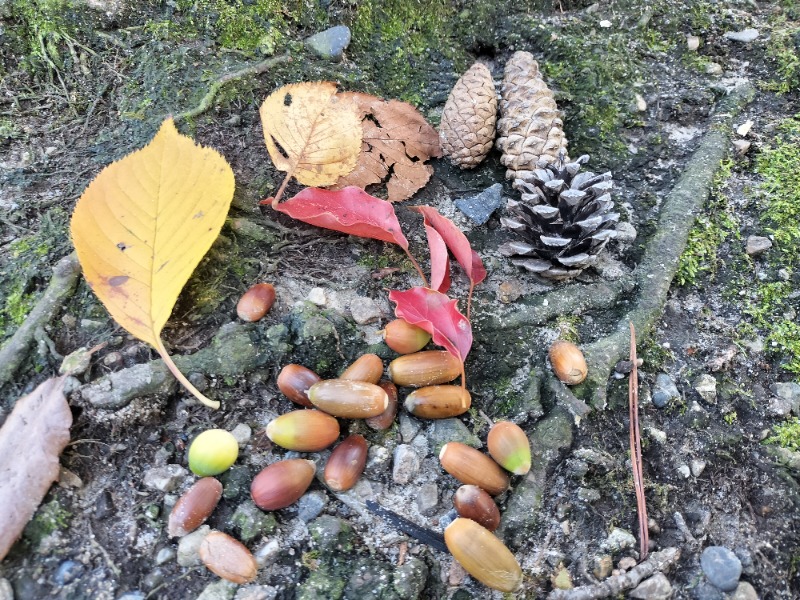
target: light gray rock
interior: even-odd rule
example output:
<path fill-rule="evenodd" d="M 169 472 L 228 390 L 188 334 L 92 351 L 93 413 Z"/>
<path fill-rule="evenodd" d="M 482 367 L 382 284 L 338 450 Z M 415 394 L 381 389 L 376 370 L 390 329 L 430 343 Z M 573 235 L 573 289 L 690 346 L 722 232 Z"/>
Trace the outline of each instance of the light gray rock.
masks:
<path fill-rule="evenodd" d="M 273 600 L 277 597 L 278 589 L 272 586 L 266 585 L 251 585 L 249 586 L 240 587 L 237 591 L 234 600 Z"/>
<path fill-rule="evenodd" d="M 439 492 L 437 484 L 432 482 L 421 485 L 419 488 L 416 495 L 417 506 L 421 514 L 426 515 L 430 514 L 438 507 L 439 501 Z"/>
<path fill-rule="evenodd" d="M 486 223 L 494 211 L 502 205 L 502 184 L 497 183 L 474 196 L 457 200 L 455 204 L 465 215 L 478 225 L 482 225 Z"/>
<path fill-rule="evenodd" d="M 170 492 L 176 490 L 180 485 L 188 473 L 186 469 L 177 464 L 169 464 L 164 466 L 152 468 L 145 472 L 142 482 L 145 487 L 163 492 Z"/>
<path fill-rule="evenodd" d="M 238 585 L 232 582 L 221 579 L 207 585 L 197 597 L 196 600 L 232 600 L 237 589 Z"/>
<path fill-rule="evenodd" d="M 717 588 L 725 592 L 729 592 L 733 591 L 737 588 L 742 571 L 742 565 L 740 560 L 730 549 L 720 546 L 709 546 L 703 552 L 701 556 L 700 562 L 703 572 L 711 584 Z"/>
<path fill-rule="evenodd" d="M 0 578 L 0 600 L 14 600 L 14 596 L 13 589 L 10 582 L 5 578 Z"/>
<path fill-rule="evenodd" d="M 597 489 L 585 487 L 579 487 L 576 492 L 576 495 L 579 501 L 586 503 L 591 503 L 600 500 L 601 496 L 600 492 Z"/>
<path fill-rule="evenodd" d="M 699 459 L 695 459 L 690 462 L 691 473 L 694 477 L 698 477 L 702 474 L 705 469 L 707 465 L 706 461 Z"/>
<path fill-rule="evenodd" d="M 383 316 L 381 309 L 372 298 L 366 297 L 357 297 L 350 306 L 350 311 L 354 321 L 361 325 L 375 322 Z"/>
<path fill-rule="evenodd" d="M 708 374 L 702 374 L 696 378 L 693 384 L 695 390 L 708 404 L 716 404 L 717 398 L 717 382 L 715 378 Z"/>
<path fill-rule="evenodd" d="M 327 502 L 327 496 L 324 491 L 315 490 L 305 494 L 298 500 L 297 504 L 298 516 L 303 522 L 308 523 L 317 517 L 321 514 Z"/>
<path fill-rule="evenodd" d="M 199 547 L 206 536 L 210 533 L 211 529 L 209 525 L 203 525 L 193 532 L 181 538 L 178 543 L 177 554 L 177 561 L 180 566 L 185 567 L 198 566 L 201 562 L 199 555 Z"/>
<path fill-rule="evenodd" d="M 746 243 L 746 253 L 750 256 L 756 256 L 770 249 L 773 245 L 772 241 L 769 238 L 760 236 L 748 236 Z"/>
<path fill-rule="evenodd" d="M 252 434 L 252 430 L 250 426 L 244 423 L 240 423 L 230 432 L 236 440 L 240 448 L 246 445 L 250 441 Z"/>
<path fill-rule="evenodd" d="M 622 551 L 636 546 L 636 538 L 629 531 L 619 528 L 614 528 L 605 540 L 601 544 L 602 547 L 613 553 Z"/>
<path fill-rule="evenodd" d="M 170 547 L 165 547 L 160 549 L 156 556 L 155 561 L 156 565 L 162 565 L 171 561 L 176 557 L 176 553 L 174 549 Z"/>
<path fill-rule="evenodd" d="M 652 404 L 658 408 L 665 408 L 674 398 L 680 398 L 680 394 L 675 383 L 671 377 L 663 372 L 657 375 L 652 392 Z"/>
<path fill-rule="evenodd" d="M 254 553 L 254 557 L 260 569 L 263 568 L 272 564 L 273 564 L 280 554 L 281 549 L 280 542 L 276 539 L 271 539 L 258 548 Z"/>
<path fill-rule="evenodd" d="M 410 443 L 417 435 L 421 427 L 420 421 L 404 412 L 399 414 L 399 427 L 401 440 L 405 443 Z"/>
<path fill-rule="evenodd" d="M 316 54 L 320 57 L 339 62 L 342 58 L 344 50 L 348 47 L 351 40 L 351 33 L 349 28 L 343 25 L 335 26 L 311 36 L 304 41 L 305 45 Z"/>
<path fill-rule="evenodd" d="M 740 581 L 735 591 L 730 596 L 730 600 L 759 600 L 759 597 L 754 587 L 748 582 Z"/>
<path fill-rule="evenodd" d="M 427 431 L 427 437 L 430 442 L 434 454 L 438 456 L 442 446 L 452 441 L 459 442 L 477 449 L 481 446 L 481 439 L 473 433 L 460 419 L 454 418 L 448 419 L 439 419 L 432 421 Z"/>
<path fill-rule="evenodd" d="M 690 465 L 682 464 L 677 467 L 678 474 L 679 473 L 684 479 L 688 479 L 691 475 L 691 470 L 689 466 Z"/>
<path fill-rule="evenodd" d="M 753 41 L 758 38 L 760 34 L 758 30 L 753 28 L 749 28 L 739 31 L 724 33 L 724 38 L 741 43 L 748 43 Z"/>
<path fill-rule="evenodd" d="M 770 385 L 770 390 L 776 397 L 788 402 L 791 407 L 791 413 L 800 414 L 800 385 L 793 382 L 781 382 Z"/>
<path fill-rule="evenodd" d="M 629 244 L 636 240 L 638 233 L 634 226 L 630 222 L 624 221 L 619 221 L 615 228 L 617 233 L 615 239 L 617 244 Z"/>
<path fill-rule="evenodd" d="M 406 560 L 404 564 L 395 569 L 393 576 L 393 583 L 394 589 L 402 600 L 415 600 L 420 597 L 424 590 L 428 574 L 428 568 L 425 562 L 415 557 L 411 557 Z"/>
<path fill-rule="evenodd" d="M 420 458 L 412 447 L 406 444 L 401 444 L 395 449 L 393 457 L 394 459 L 392 474 L 393 482 L 399 484 L 407 484 L 416 476 L 419 471 L 420 465 Z"/>
<path fill-rule="evenodd" d="M 641 600 L 669 600 L 672 594 L 672 587 L 669 581 L 664 574 L 659 572 L 642 582 L 630 592 L 629 597 Z"/>

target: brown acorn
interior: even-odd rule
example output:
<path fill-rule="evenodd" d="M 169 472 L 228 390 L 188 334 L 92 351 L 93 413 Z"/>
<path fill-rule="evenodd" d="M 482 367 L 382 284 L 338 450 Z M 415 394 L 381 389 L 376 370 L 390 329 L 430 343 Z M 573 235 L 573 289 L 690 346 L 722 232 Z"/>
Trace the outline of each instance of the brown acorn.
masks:
<path fill-rule="evenodd" d="M 170 537 L 181 537 L 193 531 L 207 519 L 217 505 L 222 494 L 223 488 L 221 483 L 213 477 L 203 477 L 191 486 L 178 500 L 171 511 L 168 522 L 168 532 Z"/>
<path fill-rule="evenodd" d="M 384 367 L 383 363 L 380 357 L 374 354 L 364 354 L 351 364 L 339 377 L 339 379 L 347 380 L 362 381 L 374 384 L 377 384 L 383 375 Z"/>
<path fill-rule="evenodd" d="M 436 419 L 453 417 L 464 413 L 471 407 L 471 397 L 468 391 L 456 385 L 438 385 L 419 388 L 407 396 L 404 405 L 407 411 L 421 418 Z"/>
<path fill-rule="evenodd" d="M 487 448 L 493 459 L 505 469 L 517 475 L 525 475 L 531 468 L 531 455 L 530 444 L 527 436 L 523 430 L 515 424 L 507 421 L 500 421 L 493 425 L 488 435 L 487 442 Z"/>
<path fill-rule="evenodd" d="M 391 349 L 400 354 L 407 354 L 419 351 L 426 346 L 431 339 L 431 335 L 423 329 L 417 326 L 410 324 L 403 319 L 395 319 L 387 324 L 382 333 L 385 342 Z"/>
<path fill-rule="evenodd" d="M 282 369 L 277 378 L 277 383 L 279 390 L 292 401 L 302 406 L 311 407 L 313 406 L 307 396 L 307 392 L 310 387 L 323 379 L 311 370 L 298 364 L 287 364 Z"/>
<path fill-rule="evenodd" d="M 316 468 L 314 462 L 304 459 L 287 459 L 272 464 L 263 469 L 253 480 L 250 488 L 252 500 L 261 510 L 270 511 L 285 508 L 299 499 L 305 492 L 313 480 Z"/>
<path fill-rule="evenodd" d="M 217 531 L 212 531 L 202 541 L 199 548 L 199 556 L 206 567 L 220 577 L 237 584 L 245 584 L 255 579 L 258 567 L 256 560 L 250 552 L 244 545 L 227 534 Z"/>
<path fill-rule="evenodd" d="M 459 487 L 454 496 L 454 505 L 460 517 L 471 519 L 477 522 L 490 531 L 494 531 L 499 527 L 500 521 L 500 513 L 496 503 L 487 492 L 474 485 L 464 485 Z"/>
<path fill-rule="evenodd" d="M 344 439 L 332 452 L 326 464 L 324 472 L 324 481 L 333 491 L 344 491 L 353 487 L 363 472 L 366 462 L 368 449 L 366 440 L 362 435 L 354 434 Z"/>
<path fill-rule="evenodd" d="M 495 497 L 509 488 L 509 478 L 501 468 L 490 457 L 471 447 L 459 442 L 449 442 L 442 447 L 439 458 L 443 468 L 462 483 L 476 485 Z"/>
<path fill-rule="evenodd" d="M 388 397 L 385 391 L 377 385 L 366 382 L 338 379 L 320 381 L 309 389 L 308 394 L 310 401 L 318 408 L 332 415 L 344 418 L 358 419 L 376 416 L 384 412 L 388 406 Z"/>
<path fill-rule="evenodd" d="M 387 393 L 388 401 L 388 405 L 385 411 L 378 416 L 367 418 L 365 421 L 367 425 L 373 429 L 380 430 L 388 429 L 393 423 L 397 412 L 398 398 L 397 388 L 393 383 L 387 380 L 380 380 L 377 385 L 383 389 Z"/>
<path fill-rule="evenodd" d="M 442 384 L 452 381 L 461 374 L 461 362 L 453 355 L 446 351 L 424 351 L 402 356 L 395 359 L 389 364 L 389 376 L 397 386 L 421 387 Z"/>
<path fill-rule="evenodd" d="M 264 317 L 271 308 L 275 300 L 276 296 L 274 285 L 267 283 L 259 283 L 248 289 L 242 296 L 237 304 L 237 314 L 240 319 L 249 322 L 257 321 Z"/>
<path fill-rule="evenodd" d="M 587 365 L 582 352 L 576 345 L 570 342 L 562 340 L 558 340 L 552 344 L 548 352 L 548 356 L 552 369 L 559 380 L 566 384 L 571 385 L 579 384 L 586 378 L 588 371 Z"/>
<path fill-rule="evenodd" d="M 267 436 L 276 444 L 286 449 L 301 452 L 317 452 L 330 446 L 338 437 L 340 432 L 339 423 L 333 416 L 318 410 L 296 410 L 284 414 L 272 420 L 266 427 Z"/>
<path fill-rule="evenodd" d="M 522 572 L 518 562 L 509 549 L 490 531 L 471 519 L 457 518 L 445 529 L 444 538 L 448 549 L 461 566 L 473 577 L 490 588 L 504 592 L 512 592 L 518 589 L 522 582 Z"/>

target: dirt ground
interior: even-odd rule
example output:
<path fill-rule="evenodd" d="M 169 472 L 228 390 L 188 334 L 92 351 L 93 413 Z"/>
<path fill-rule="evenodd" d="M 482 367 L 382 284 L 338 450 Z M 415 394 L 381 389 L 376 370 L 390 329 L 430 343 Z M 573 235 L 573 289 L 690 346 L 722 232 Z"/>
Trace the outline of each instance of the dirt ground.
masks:
<path fill-rule="evenodd" d="M 173 356 L 190 355 L 211 345 L 218 331 L 236 319 L 235 304 L 243 291 L 259 280 L 276 286 L 277 302 L 263 322 L 242 329 L 253 351 L 242 372 L 196 369 L 191 380 L 223 404 L 213 412 L 171 384 L 116 408 L 98 406 L 83 392 L 95 381 L 155 359 L 155 352 L 116 325 L 82 280 L 51 321 L 38 329 L 24 362 L 0 391 L 0 423 L 17 399 L 57 372 L 63 355 L 104 343 L 85 372 L 69 381 L 73 439 L 61 457 L 62 473 L 19 542 L 0 565 L 0 599 L 237 598 L 502 598 L 454 566 L 453 560 L 364 508 L 369 499 L 437 533 L 451 518 L 456 481 L 440 468 L 436 452 L 448 439 L 485 443 L 488 418 L 514 420 L 529 434 L 539 465 L 498 499 L 506 524 L 501 532 L 526 574 L 520 598 L 543 598 L 556 587 L 588 585 L 609 577 L 626 557 L 637 557 L 635 499 L 630 465 L 627 377 L 610 377 L 606 404 L 575 420 L 549 386 L 545 353 L 550 341 L 563 334 L 586 346 L 606 337 L 640 297 L 637 268 L 653 238 L 670 225 L 659 219 L 665 201 L 720 116 L 716 108 L 735 87 L 750 83 L 755 95 L 725 130 L 731 139 L 689 236 L 659 319 L 638 340 L 644 473 L 652 550 L 678 547 L 682 557 L 666 574 L 673 598 L 799 598 L 800 423 L 800 351 L 798 254 L 800 229 L 800 13 L 791 1 L 710 3 L 672 0 L 649 7 L 627 2 L 293 2 L 86 2 L 0 0 L 0 340 L 9 340 L 46 289 L 54 263 L 71 252 L 68 218 L 84 188 L 104 166 L 147 143 L 167 115 L 180 115 L 198 105 L 217 77 L 287 52 L 292 59 L 223 86 L 206 111 L 179 121 L 179 130 L 225 155 L 237 178 L 233 207 L 223 232 L 186 287 L 163 335 Z M 433 205 L 465 230 L 490 272 L 474 298 L 475 345 L 466 365 L 474 409 L 441 426 L 402 415 L 385 433 L 351 422 L 349 431 L 365 434 L 372 449 L 363 482 L 350 494 L 334 494 L 317 481 L 297 506 L 263 516 L 248 510 L 250 480 L 261 468 L 287 455 L 263 433 L 266 422 L 293 408 L 274 383 L 281 366 L 298 361 L 331 378 L 364 351 L 394 358 L 377 332 L 393 315 L 386 291 L 419 284 L 404 255 L 384 244 L 317 230 L 258 206 L 283 180 L 266 153 L 257 107 L 273 89 L 290 82 L 334 79 L 344 88 L 412 102 L 436 126 L 455 79 L 477 58 L 486 62 L 499 83 L 506 60 L 518 49 L 534 53 L 562 108 L 571 155 L 591 154 L 590 170 L 614 173 L 614 197 L 628 236 L 609 244 L 604 262 L 575 281 L 552 285 L 514 268 L 496 249 L 510 235 L 499 226 L 500 208 L 486 225 L 474 225 L 454 203 L 503 182 L 503 198 L 516 198 L 495 150 L 477 170 L 462 173 L 444 160 L 433 160 L 435 175 L 411 202 Z M 169 485 L 154 480 L 169 465 L 187 468 L 186 448 L 197 433 L 213 426 L 239 432 L 241 449 L 236 467 L 221 477 L 226 492 L 207 525 L 241 538 L 263 565 L 254 583 L 236 588 L 186 557 L 164 526 L 171 507 L 194 477 L 181 470 Z M 708 546 L 724 546 L 737 556 L 743 570 L 735 597 L 711 585 L 699 559 Z M 320 59 L 302 45 L 303 38 L 337 24 L 349 25 L 354 36 L 341 62 Z M 491 325 L 558 297 L 573 308 L 510 329 Z M 401 206 L 397 212 L 417 257 L 426 255 L 419 216 Z M 576 301 L 605 281 L 624 289 L 608 303 Z M 657 376 L 674 382 L 677 393 L 659 407 Z M 396 473 L 401 454 L 410 450 L 418 465 L 408 477 Z M 465 297 L 468 281 L 454 273 L 454 297 Z M 355 321 L 365 302 L 376 310 L 375 320 Z M 769 239 L 770 248 L 752 252 L 753 236 Z"/>

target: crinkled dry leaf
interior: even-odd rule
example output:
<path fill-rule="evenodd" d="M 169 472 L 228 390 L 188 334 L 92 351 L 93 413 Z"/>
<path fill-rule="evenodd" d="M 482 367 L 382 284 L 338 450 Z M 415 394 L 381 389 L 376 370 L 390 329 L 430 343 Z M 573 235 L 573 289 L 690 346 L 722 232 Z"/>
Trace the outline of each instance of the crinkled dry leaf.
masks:
<path fill-rule="evenodd" d="M 234 174 L 225 159 L 213 149 L 199 146 L 190 138 L 179 133 L 171 119 L 166 119 L 151 142 L 145 147 L 106 167 L 88 186 L 76 205 L 71 222 L 71 234 L 86 281 L 117 322 L 135 337 L 154 346 L 178 380 L 201 401 L 215 408 L 220 405 L 205 398 L 177 369 L 164 348 L 160 335 L 183 287 L 220 232 L 234 193 Z"/>
<path fill-rule="evenodd" d="M 72 422 L 72 413 L 63 392 L 65 377 L 47 379 L 31 393 L 19 399 L 0 430 L 0 524 L 0 561 L 4 558 L 36 510 L 53 482 L 59 479 L 59 455 L 69 441 L 69 429 Z"/>
<path fill-rule="evenodd" d="M 340 95 L 353 99 L 359 107 L 363 132 L 363 142 L 355 170 L 336 181 L 335 188 L 341 188 L 352 185 L 364 188 L 370 185 L 386 182 L 389 202 L 405 201 L 426 184 L 433 172 L 432 167 L 424 163 L 431 158 L 442 156 L 438 134 L 414 107 L 406 103 L 394 100 L 386 101 L 370 95 L 358 93 L 346 93 Z"/>
<path fill-rule="evenodd" d="M 361 146 L 361 131 L 358 110 L 349 94 L 337 94 L 336 84 L 332 82 L 306 82 L 283 86 L 271 94 L 261 105 L 260 112 L 266 144 L 271 158 L 276 167 L 307 186 L 329 186 L 354 169 Z"/>

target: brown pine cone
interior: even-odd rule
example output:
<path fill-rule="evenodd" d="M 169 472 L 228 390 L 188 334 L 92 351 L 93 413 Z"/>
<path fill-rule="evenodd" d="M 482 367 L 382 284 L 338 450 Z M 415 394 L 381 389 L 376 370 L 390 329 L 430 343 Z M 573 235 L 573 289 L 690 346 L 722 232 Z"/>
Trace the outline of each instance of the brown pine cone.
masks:
<path fill-rule="evenodd" d="M 483 160 L 491 149 L 495 137 L 497 106 L 497 99 L 493 80 L 489 70 L 483 63 L 475 63 L 457 82 L 450 94 L 444 108 L 440 126 L 440 138 L 443 151 L 450 159 L 452 163 L 464 169 L 474 168 Z"/>

